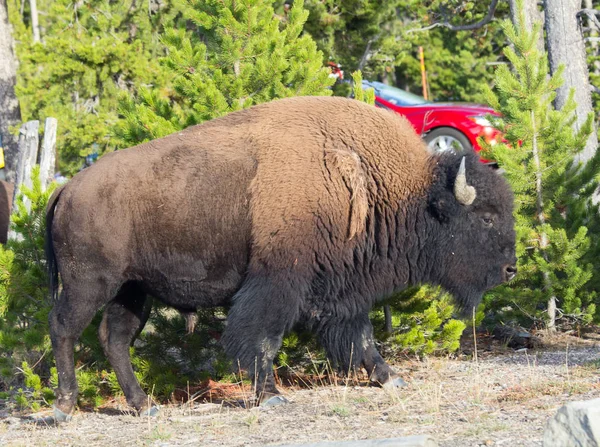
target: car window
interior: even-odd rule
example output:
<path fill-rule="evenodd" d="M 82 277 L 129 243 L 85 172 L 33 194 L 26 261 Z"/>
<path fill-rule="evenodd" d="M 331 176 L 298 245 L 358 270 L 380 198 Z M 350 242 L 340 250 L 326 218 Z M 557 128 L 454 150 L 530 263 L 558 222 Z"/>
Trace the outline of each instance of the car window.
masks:
<path fill-rule="evenodd" d="M 390 86 L 377 82 L 364 83 L 364 88 L 373 87 L 377 96 L 395 105 L 404 106 L 420 105 L 430 103 L 421 96 Z"/>

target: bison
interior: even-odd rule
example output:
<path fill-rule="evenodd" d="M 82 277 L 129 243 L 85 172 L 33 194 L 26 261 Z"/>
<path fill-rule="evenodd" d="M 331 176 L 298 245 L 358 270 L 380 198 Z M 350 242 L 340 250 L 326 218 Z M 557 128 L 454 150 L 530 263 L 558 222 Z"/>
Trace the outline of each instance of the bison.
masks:
<path fill-rule="evenodd" d="M 298 97 L 258 105 L 104 157 L 54 193 L 47 208 L 47 251 L 54 301 L 49 323 L 59 380 L 55 410 L 58 419 L 67 418 L 76 404 L 77 388 L 73 357 L 74 343 L 99 309 L 105 306 L 98 336 L 130 406 L 143 413 L 155 411 L 134 375 L 128 348 L 147 320 L 147 296 L 152 296 L 186 314 L 207 306 L 229 306 L 228 323 L 221 342 L 230 358 L 254 378 L 260 404 L 271 405 L 285 402 L 275 386 L 271 365 L 286 332 L 299 323 L 313 331 L 333 363 L 344 370 L 364 366 L 373 382 L 388 386 L 402 385 L 402 380 L 377 352 L 368 313 L 373 304 L 410 285 L 427 283 L 440 285 L 453 294 L 460 307 L 469 310 L 478 304 L 485 291 L 512 278 L 516 272 L 513 196 L 505 180 L 479 161 L 475 154 L 431 154 L 404 117 L 350 99 L 323 97 Z M 58 297 L 59 273 L 63 283 Z"/>
<path fill-rule="evenodd" d="M 12 208 L 14 189 L 14 185 L 15 184 L 0 180 L 0 244 L 6 244 L 10 227 L 10 219 Z"/>

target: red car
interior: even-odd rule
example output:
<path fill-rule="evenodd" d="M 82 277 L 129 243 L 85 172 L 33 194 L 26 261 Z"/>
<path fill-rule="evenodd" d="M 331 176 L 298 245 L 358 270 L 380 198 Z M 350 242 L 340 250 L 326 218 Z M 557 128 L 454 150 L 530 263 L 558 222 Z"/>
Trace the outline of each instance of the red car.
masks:
<path fill-rule="evenodd" d="M 363 89 L 371 88 L 375 89 L 376 106 L 392 110 L 406 117 L 415 129 L 424 139 L 432 150 L 436 151 L 455 150 L 460 151 L 471 148 L 477 151 L 482 150 L 476 139 L 481 136 L 489 143 L 493 144 L 502 138 L 500 133 L 492 127 L 486 115 L 500 115 L 491 108 L 482 105 L 463 103 L 442 103 L 430 102 L 419 96 L 379 82 L 363 81 Z"/>

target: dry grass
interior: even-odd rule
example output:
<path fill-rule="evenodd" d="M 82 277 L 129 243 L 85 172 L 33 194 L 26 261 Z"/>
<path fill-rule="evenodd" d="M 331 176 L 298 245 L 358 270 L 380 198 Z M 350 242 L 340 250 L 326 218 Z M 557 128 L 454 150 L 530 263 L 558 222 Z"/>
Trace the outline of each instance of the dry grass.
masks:
<path fill-rule="evenodd" d="M 562 395 L 569 396 L 587 393 L 593 390 L 600 390 L 600 384 L 596 383 L 549 380 L 539 380 L 533 383 L 522 385 L 518 384 L 507 389 L 498 396 L 498 402 L 506 401 L 523 402 L 532 400 L 540 396 L 560 396 Z"/>
<path fill-rule="evenodd" d="M 77 412 L 72 422 L 56 427 L 0 423 L 0 446 L 83 445 L 87 447 L 109 445 L 154 446 L 191 445 L 246 446 L 367 438 L 384 438 L 430 433 L 445 447 L 461 447 L 468 445 L 540 446 L 545 421 L 566 401 L 597 397 L 600 392 L 598 369 L 600 350 L 591 344 L 576 345 L 573 340 L 552 346 L 551 350 L 532 352 L 514 352 L 510 350 L 499 356 L 481 347 L 477 363 L 467 357 L 451 358 L 407 359 L 396 366 L 410 385 L 405 389 L 387 390 L 364 386 L 364 379 L 353 375 L 348 379 L 335 377 L 328 379 L 323 375 L 301 378 L 298 385 L 283 388 L 292 405 L 264 410 L 249 406 L 252 386 L 215 384 L 209 395 L 214 403 L 201 403 L 197 400 L 181 404 L 164 406 L 158 418 L 137 418 L 127 413 L 121 400 L 97 412 Z"/>

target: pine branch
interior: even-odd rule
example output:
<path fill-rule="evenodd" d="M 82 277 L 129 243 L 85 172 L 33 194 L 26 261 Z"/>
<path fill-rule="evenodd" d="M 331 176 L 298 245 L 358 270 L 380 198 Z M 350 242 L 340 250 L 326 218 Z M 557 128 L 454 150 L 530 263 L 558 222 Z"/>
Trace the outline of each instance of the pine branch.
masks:
<path fill-rule="evenodd" d="M 512 300 L 512 303 L 526 316 L 534 322 L 541 322 L 542 320 L 534 316 L 529 313 L 522 307 L 518 304 L 516 300 Z"/>
<path fill-rule="evenodd" d="M 443 22 L 437 22 L 425 27 L 408 30 L 407 33 L 417 32 L 430 30 L 439 27 L 443 27 L 448 29 L 452 31 L 466 31 L 478 29 L 486 25 L 492 21 L 498 4 L 499 0 L 492 0 L 488 12 L 484 18 L 478 22 L 472 24 L 464 25 L 453 25 L 447 21 Z"/>

